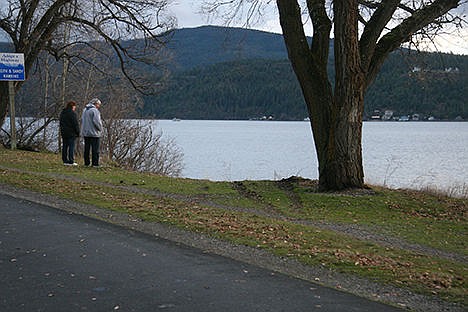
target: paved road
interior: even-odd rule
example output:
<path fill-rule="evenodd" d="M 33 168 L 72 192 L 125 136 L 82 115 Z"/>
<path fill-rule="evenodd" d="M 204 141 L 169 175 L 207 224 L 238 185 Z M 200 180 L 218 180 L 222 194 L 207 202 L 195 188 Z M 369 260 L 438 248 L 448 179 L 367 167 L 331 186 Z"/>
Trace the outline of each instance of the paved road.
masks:
<path fill-rule="evenodd" d="M 73 215 L 41 205 L 0 194 L 0 311 L 149 311 L 294 311 L 402 311 L 394 308 L 246 264 L 191 248 L 84 217 Z"/>

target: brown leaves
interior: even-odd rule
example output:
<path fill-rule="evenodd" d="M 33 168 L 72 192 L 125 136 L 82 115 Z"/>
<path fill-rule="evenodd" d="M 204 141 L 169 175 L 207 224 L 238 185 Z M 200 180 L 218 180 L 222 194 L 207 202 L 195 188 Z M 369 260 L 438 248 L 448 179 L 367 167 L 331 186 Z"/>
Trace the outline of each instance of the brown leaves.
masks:
<path fill-rule="evenodd" d="M 407 190 L 400 193 L 408 197 L 406 198 L 402 198 L 400 203 L 392 202 L 388 202 L 388 208 L 395 210 L 416 218 L 432 219 L 439 221 L 443 220 L 447 221 L 462 222 L 466 222 L 468 219 L 468 199 L 461 199 L 438 195 L 434 195 L 427 193 Z M 403 205 L 404 202 L 407 205 Z"/>

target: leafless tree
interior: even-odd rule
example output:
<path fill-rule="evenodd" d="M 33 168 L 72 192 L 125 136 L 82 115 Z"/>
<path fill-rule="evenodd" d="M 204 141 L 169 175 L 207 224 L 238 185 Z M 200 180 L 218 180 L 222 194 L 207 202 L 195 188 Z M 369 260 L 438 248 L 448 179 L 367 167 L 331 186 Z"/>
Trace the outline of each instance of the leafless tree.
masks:
<path fill-rule="evenodd" d="M 119 166 L 134 170 L 156 173 L 171 176 L 179 176 L 183 168 L 183 153 L 173 139 L 165 137 L 161 132 L 157 132 L 154 122 L 136 119 L 142 103 L 141 96 L 122 75 L 121 71 L 115 68 L 110 60 L 99 58 L 99 54 L 91 55 L 93 51 L 89 51 L 87 60 L 93 60 L 84 64 L 69 63 L 64 95 L 67 100 L 74 99 L 78 104 L 77 113 L 80 117 L 83 108 L 90 99 L 97 96 L 102 100 L 103 104 L 101 108 L 104 126 L 104 132 L 101 146 L 103 157 Z M 55 78 L 50 81 L 47 86 L 43 85 L 36 96 L 38 100 L 32 106 L 44 104 L 44 99 L 40 96 L 40 92 L 46 92 L 48 106 L 38 112 L 41 114 L 35 117 L 19 118 L 18 127 L 18 146 L 25 149 L 45 148 L 57 152 L 57 144 L 52 144 L 59 134 L 56 122 L 62 107 L 62 79 L 60 75 L 63 71 L 62 63 L 57 63 L 49 68 L 49 72 L 37 72 L 31 79 L 40 80 L 33 85 L 40 85 L 40 81 L 47 81 L 46 77 L 50 76 Z M 20 104 L 31 100 L 31 95 L 35 92 L 26 85 L 18 96 Z M 4 145 L 8 145 L 8 135 L 3 135 L 2 139 Z M 45 139 L 39 134 L 46 130 L 48 134 Z M 81 153 L 81 144 L 78 144 L 77 152 Z"/>
<path fill-rule="evenodd" d="M 129 88 L 114 89 L 109 95 L 105 103 L 102 108 L 102 114 L 104 122 L 104 135 L 102 141 L 102 149 L 107 159 L 112 161 L 123 167 L 133 170 L 151 172 L 171 176 L 179 176 L 183 168 L 183 153 L 176 144 L 173 139 L 163 137 L 161 132 L 155 133 L 156 126 L 149 120 L 129 119 L 137 115 L 137 110 L 140 106 L 141 102 L 140 96 L 136 93 L 132 94 L 128 92 Z"/>
<path fill-rule="evenodd" d="M 361 146 L 364 97 L 366 91 L 374 80 L 385 60 L 392 51 L 420 36 L 435 34 L 446 24 L 463 25 L 462 15 L 453 10 L 465 4 L 466 0 L 343 0 L 336 1 L 326 0 L 276 0 L 276 5 L 290 61 L 300 84 L 309 113 L 319 165 L 319 187 L 323 190 L 337 190 L 364 186 L 364 177 Z M 207 12 L 220 12 L 229 19 L 240 12 L 251 19 L 255 12 L 260 12 L 273 1 L 267 0 L 237 0 L 227 1 L 211 0 L 206 2 L 204 7 Z M 327 67 L 330 60 L 334 60 L 335 80 L 331 82 Z M 310 27 L 305 21 L 311 21 L 313 32 L 312 42 L 307 41 L 305 27 Z M 333 35 L 334 41 L 333 54 L 330 58 L 330 39 Z"/>
<path fill-rule="evenodd" d="M 28 77 L 41 52 L 46 51 L 58 59 L 80 58 L 86 62 L 86 55 L 78 54 L 73 47 L 77 45 L 86 45 L 104 55 L 113 53 L 112 57 L 117 56 L 122 72 L 135 88 L 145 92 L 152 85 L 140 84 L 141 80 L 133 75 L 138 72 L 130 70 L 135 62 L 154 62 L 157 58 L 153 57 L 149 58 L 148 54 L 154 54 L 166 41 L 164 34 L 173 27 L 174 19 L 168 15 L 166 9 L 170 0 L 143 0 L 139 1 L 127 0 L 3 0 L 7 2 L 0 9 L 0 30 L 7 35 L 13 46 L 13 52 L 24 53 L 26 77 Z M 0 82 L 0 124 L 4 123 L 8 105 L 8 87 L 6 82 Z M 19 90 L 24 82 L 15 82 L 15 89 Z M 137 44 L 128 41 L 136 38 L 141 39 Z"/>
<path fill-rule="evenodd" d="M 56 132 L 47 134 L 53 128 L 61 109 L 64 107 L 62 99 L 63 95 L 61 74 L 59 74 L 61 65 L 56 62 L 50 62 L 50 57 L 44 53 L 37 60 L 38 65 L 35 74 L 30 76 L 31 88 L 25 87 L 16 95 L 17 107 L 17 145 L 19 149 L 38 150 L 51 150 Z M 10 134 L 9 130 L 2 129 L 0 136 L 3 146 L 10 146 Z"/>

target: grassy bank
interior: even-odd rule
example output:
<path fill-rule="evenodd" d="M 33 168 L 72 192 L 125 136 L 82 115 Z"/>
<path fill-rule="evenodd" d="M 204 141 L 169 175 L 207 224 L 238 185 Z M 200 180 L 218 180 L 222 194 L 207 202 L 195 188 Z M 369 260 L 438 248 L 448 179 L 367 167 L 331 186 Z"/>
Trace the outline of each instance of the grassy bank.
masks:
<path fill-rule="evenodd" d="M 467 304 L 466 266 L 467 248 L 467 199 L 459 199 L 412 191 L 396 190 L 374 187 L 367 190 L 360 190 L 337 193 L 317 193 L 315 182 L 298 178 L 276 181 L 215 182 L 200 180 L 180 179 L 127 171 L 111 167 L 100 168 L 70 167 L 63 166 L 58 155 L 5 150 L 0 148 L 0 183 L 7 184 L 130 214 L 144 220 L 169 224 L 193 231 L 202 232 L 218 238 L 267 250 L 279 255 L 295 258 L 305 264 L 324 266 L 337 271 L 350 273 L 425 294 L 436 295 L 446 300 Z"/>

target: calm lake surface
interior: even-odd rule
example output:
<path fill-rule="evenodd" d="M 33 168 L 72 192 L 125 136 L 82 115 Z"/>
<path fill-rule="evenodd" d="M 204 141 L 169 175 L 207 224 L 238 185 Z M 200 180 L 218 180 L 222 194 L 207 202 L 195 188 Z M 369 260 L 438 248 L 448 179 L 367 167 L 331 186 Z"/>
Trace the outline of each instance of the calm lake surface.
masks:
<path fill-rule="evenodd" d="M 313 179 L 318 179 L 318 165 L 309 122 L 245 121 L 199 121 L 185 120 L 179 121 L 161 120 L 152 123 L 164 136 L 173 138 L 182 149 L 184 154 L 184 164 L 183 177 L 221 181 L 252 180 L 276 180 L 289 177 L 293 175 Z M 385 185 L 394 188 L 403 187 L 417 189 L 428 187 L 453 193 L 466 191 L 468 184 L 468 122 L 365 122 L 363 129 L 363 151 L 365 178 L 367 183 Z"/>

